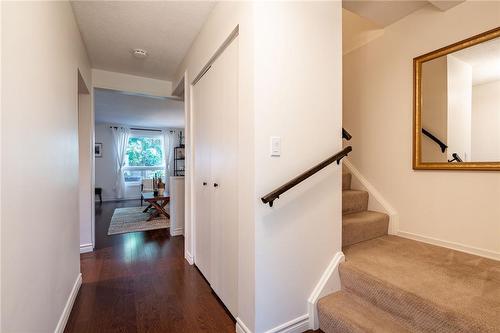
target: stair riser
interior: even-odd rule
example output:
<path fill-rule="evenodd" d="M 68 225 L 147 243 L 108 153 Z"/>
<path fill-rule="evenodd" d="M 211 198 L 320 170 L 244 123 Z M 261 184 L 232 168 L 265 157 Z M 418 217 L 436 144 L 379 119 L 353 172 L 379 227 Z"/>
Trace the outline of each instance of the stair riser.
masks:
<path fill-rule="evenodd" d="M 469 333 L 492 332 L 492 331 L 468 319 L 463 318 L 456 314 L 445 310 L 426 300 L 372 277 L 345 264 L 341 264 L 339 269 L 341 281 L 342 289 L 350 291 L 367 300 L 384 310 L 403 319 L 416 331 L 430 332 Z"/>
<path fill-rule="evenodd" d="M 320 327 L 323 332 L 328 333 L 335 333 L 339 332 L 346 333 L 363 333 L 367 332 L 400 333 L 410 333 L 404 322 L 386 312 L 381 310 L 362 298 L 350 292 L 342 290 L 321 299 L 318 303 L 318 311 Z"/>
<path fill-rule="evenodd" d="M 375 217 L 371 220 L 361 223 L 349 224 L 343 223 L 342 232 L 342 245 L 343 247 L 358 243 L 364 241 L 387 235 L 388 231 L 389 221 L 389 217 L 386 215 Z M 349 216 L 347 215 L 342 218 L 346 218 Z"/>
<path fill-rule="evenodd" d="M 347 190 L 351 189 L 351 183 L 352 175 L 349 173 L 343 173 L 342 176 L 342 190 Z"/>
<path fill-rule="evenodd" d="M 369 195 L 366 191 L 342 191 L 342 214 L 348 214 L 355 213 L 365 211 L 368 209 L 368 205 Z"/>
<path fill-rule="evenodd" d="M 362 328 L 357 327 L 351 323 L 340 316 L 330 317 L 326 316 L 324 313 L 320 312 L 318 313 L 320 327 L 323 332 L 328 333 L 340 332 L 345 333 L 365 333 L 366 331 Z"/>

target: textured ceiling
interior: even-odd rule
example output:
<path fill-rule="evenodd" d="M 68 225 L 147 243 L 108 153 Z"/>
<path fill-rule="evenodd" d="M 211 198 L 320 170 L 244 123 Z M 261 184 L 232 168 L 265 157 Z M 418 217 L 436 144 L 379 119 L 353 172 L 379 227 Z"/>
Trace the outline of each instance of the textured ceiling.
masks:
<path fill-rule="evenodd" d="M 72 1 L 73 10 L 89 55 L 93 67 L 106 70 L 171 81 L 177 68 L 203 25 L 215 3 L 206 1 Z M 144 59 L 134 58 L 130 52 L 135 48 L 141 48 L 148 51 L 148 57 Z"/>
<path fill-rule="evenodd" d="M 94 99 L 95 101 L 95 121 L 98 123 L 119 124 L 139 127 L 154 128 L 163 128 L 167 127 L 180 128 L 184 128 L 184 103 L 178 100 L 165 98 L 143 96 L 135 95 L 104 89 L 95 89 Z"/>

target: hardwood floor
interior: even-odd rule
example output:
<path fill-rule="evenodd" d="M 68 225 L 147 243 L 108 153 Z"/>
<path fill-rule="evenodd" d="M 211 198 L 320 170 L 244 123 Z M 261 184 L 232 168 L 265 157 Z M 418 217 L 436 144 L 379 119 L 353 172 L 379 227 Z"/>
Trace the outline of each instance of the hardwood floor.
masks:
<path fill-rule="evenodd" d="M 64 332 L 231 332 L 235 332 L 235 322 L 225 309 L 201 274 L 194 266 L 190 266 L 184 259 L 184 237 L 170 237 L 167 229 L 107 236 L 107 232 L 114 209 L 118 207 L 139 206 L 139 201 L 127 201 L 125 202 L 96 204 L 96 248 L 94 252 L 81 255 L 81 267 L 83 282 Z"/>

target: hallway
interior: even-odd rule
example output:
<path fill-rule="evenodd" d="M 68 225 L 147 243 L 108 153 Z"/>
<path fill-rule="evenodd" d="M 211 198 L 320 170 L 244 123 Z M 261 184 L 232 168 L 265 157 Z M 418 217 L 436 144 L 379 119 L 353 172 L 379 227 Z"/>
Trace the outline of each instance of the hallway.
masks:
<path fill-rule="evenodd" d="M 65 332 L 234 332 L 236 324 L 212 292 L 210 287 L 196 268 L 188 264 L 184 257 L 184 237 L 170 237 L 167 229 L 107 236 L 107 231 L 114 209 L 120 207 L 139 206 L 139 201 L 125 201 L 96 204 L 96 251 L 81 255 L 81 269 L 83 281 L 68 322 Z"/>

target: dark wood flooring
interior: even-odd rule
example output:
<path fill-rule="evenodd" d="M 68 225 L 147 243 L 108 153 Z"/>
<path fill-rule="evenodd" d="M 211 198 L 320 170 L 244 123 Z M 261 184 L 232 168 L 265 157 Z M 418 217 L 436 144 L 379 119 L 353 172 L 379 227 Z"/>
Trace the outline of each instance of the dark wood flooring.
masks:
<path fill-rule="evenodd" d="M 126 202 L 96 204 L 96 248 L 94 252 L 81 255 L 81 267 L 83 282 L 64 332 L 235 332 L 235 321 L 224 308 L 198 270 L 188 264 L 184 258 L 184 237 L 170 237 L 167 229 L 107 236 L 107 232 L 114 209 L 118 207 L 139 206 L 139 201 L 124 201 Z"/>

